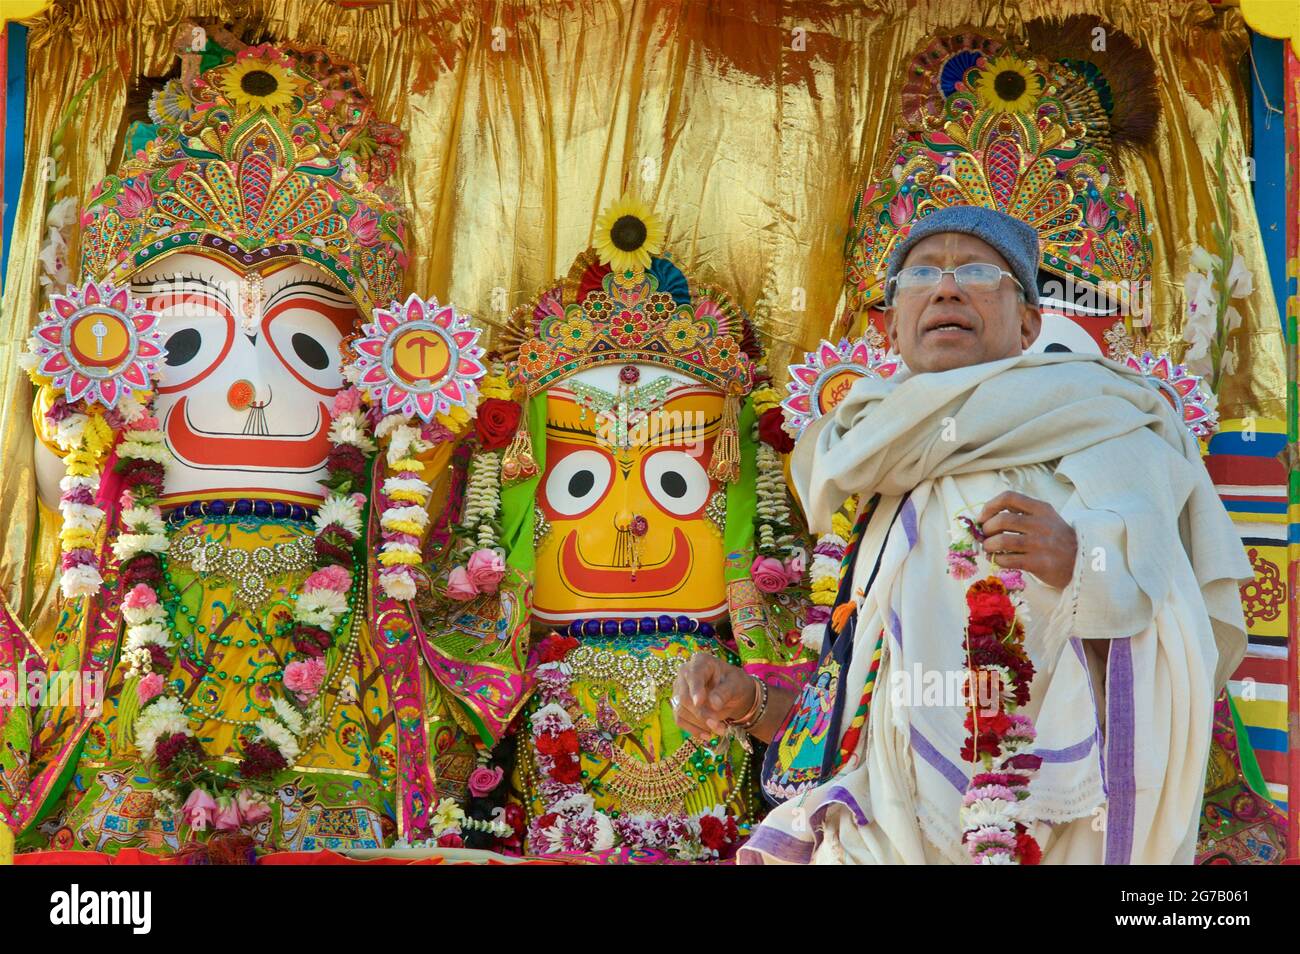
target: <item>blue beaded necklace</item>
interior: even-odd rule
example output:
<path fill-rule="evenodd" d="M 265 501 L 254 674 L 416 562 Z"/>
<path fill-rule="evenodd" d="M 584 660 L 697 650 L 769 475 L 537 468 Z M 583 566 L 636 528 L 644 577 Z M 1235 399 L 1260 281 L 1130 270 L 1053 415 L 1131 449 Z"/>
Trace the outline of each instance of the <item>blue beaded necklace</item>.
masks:
<path fill-rule="evenodd" d="M 564 631 L 572 638 L 594 637 L 603 636 L 608 637 L 679 633 L 697 635 L 708 640 L 716 635 L 716 627 L 710 622 L 698 621 L 684 615 L 674 617 L 666 614 L 655 617 L 645 617 L 638 619 L 603 619 L 597 618 L 570 621 Z"/>

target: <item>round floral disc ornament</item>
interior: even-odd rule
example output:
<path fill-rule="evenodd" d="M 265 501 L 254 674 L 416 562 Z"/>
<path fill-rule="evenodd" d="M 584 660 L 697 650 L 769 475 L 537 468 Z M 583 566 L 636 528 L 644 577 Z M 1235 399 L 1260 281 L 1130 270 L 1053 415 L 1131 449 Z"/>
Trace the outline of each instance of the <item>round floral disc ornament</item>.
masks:
<path fill-rule="evenodd" d="M 54 388 L 63 391 L 67 402 L 81 400 L 114 408 L 125 393 L 150 389 L 166 354 L 159 318 L 124 288 L 88 281 L 83 287 L 69 286 L 64 294 L 51 294 L 50 309 L 41 314 L 29 344 L 36 361 L 35 373 L 50 380 Z"/>
<path fill-rule="evenodd" d="M 453 406 L 474 407 L 478 381 L 486 373 L 482 360 L 485 350 L 477 344 L 481 331 L 471 325 L 471 316 L 457 312 L 453 305 L 441 306 L 434 297 L 424 301 L 413 293 L 403 305 L 395 301 L 386 309 L 375 309 L 375 321 L 364 325 L 361 336 L 352 341 L 357 386 L 386 413 L 401 413 L 419 417 L 428 424 L 436 414 L 448 414 Z"/>
<path fill-rule="evenodd" d="M 1126 366 L 1143 374 L 1157 386 L 1161 393 L 1170 403 L 1193 435 L 1199 438 L 1208 438 L 1217 430 L 1219 421 L 1217 412 L 1202 378 L 1190 372 L 1185 366 L 1176 364 L 1166 355 L 1155 356 L 1148 350 L 1139 355 L 1130 353 L 1122 359 Z"/>
<path fill-rule="evenodd" d="M 880 349 L 872 347 L 864 337 L 853 341 L 842 339 L 837 346 L 823 340 L 815 351 L 806 353 L 804 363 L 790 366 L 791 379 L 786 386 L 789 395 L 782 403 L 786 418 L 785 429 L 797 440 L 807 426 L 834 408 L 844 397 L 859 378 L 871 376 L 886 378 L 892 376 L 900 365 L 897 358 Z"/>

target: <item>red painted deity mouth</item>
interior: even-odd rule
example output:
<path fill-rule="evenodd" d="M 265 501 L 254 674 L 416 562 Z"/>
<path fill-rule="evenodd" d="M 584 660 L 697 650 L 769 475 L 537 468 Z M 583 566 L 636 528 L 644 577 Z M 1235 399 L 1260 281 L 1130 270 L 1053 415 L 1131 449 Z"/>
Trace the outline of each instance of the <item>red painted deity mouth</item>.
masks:
<path fill-rule="evenodd" d="M 322 404 L 317 407 L 318 424 L 311 430 L 299 435 L 252 435 L 205 431 L 193 425 L 189 419 L 187 398 L 182 397 L 169 409 L 164 426 L 168 442 L 174 454 L 184 463 L 199 467 L 226 469 L 267 469 L 279 471 L 311 471 L 323 465 L 329 453 L 328 420 Z"/>
<path fill-rule="evenodd" d="M 692 549 L 688 539 L 680 528 L 674 527 L 672 545 L 667 557 L 658 563 L 641 564 L 633 581 L 631 568 L 592 564 L 583 558 L 579 550 L 578 531 L 570 531 L 560 548 L 559 565 L 562 578 L 569 589 L 582 596 L 607 599 L 614 597 L 625 599 L 632 594 L 637 598 L 663 596 L 677 591 L 687 579 L 691 569 L 693 557 Z"/>

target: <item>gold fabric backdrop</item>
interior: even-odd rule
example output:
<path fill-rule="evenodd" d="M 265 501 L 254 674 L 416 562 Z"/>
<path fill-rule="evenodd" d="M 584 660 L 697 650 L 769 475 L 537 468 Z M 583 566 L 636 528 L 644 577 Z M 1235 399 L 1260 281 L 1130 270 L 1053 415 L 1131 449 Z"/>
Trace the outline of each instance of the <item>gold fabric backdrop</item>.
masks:
<path fill-rule="evenodd" d="M 175 66 L 175 30 L 185 20 L 226 22 L 241 39 L 318 44 L 358 63 L 382 119 L 396 123 L 408 135 L 399 177 L 409 209 L 411 262 L 407 289 L 454 302 L 493 328 L 589 244 L 599 210 L 629 186 L 641 192 L 668 221 L 668 244 L 690 272 L 720 282 L 754 313 L 770 347 L 769 366 L 782 380 L 786 363 L 826 332 L 840 299 L 843 238 L 854 190 L 884 156 L 897 121 L 897 97 L 904 66 L 925 36 L 969 26 L 1015 38 L 1023 21 L 1050 14 L 1096 12 L 1153 50 L 1163 114 L 1156 146 L 1121 163 L 1154 224 L 1156 345 L 1177 340 L 1183 317 L 1182 283 L 1192 242 L 1210 245 L 1212 153 L 1220 115 L 1228 115 L 1232 156 L 1244 156 L 1247 33 L 1236 10 L 1214 12 L 1205 0 L 1101 0 L 796 2 L 572 0 L 546 3 L 380 2 L 347 6 L 325 0 L 90 0 L 60 3 L 30 25 L 26 172 L 6 280 L 0 341 L 0 535 L 0 592 L 25 619 L 48 612 L 55 541 L 39 533 L 32 468 L 31 389 L 14 361 L 45 298 L 38 282 L 45 184 L 37 173 L 65 106 L 86 77 L 104 68 L 71 122 L 59 171 L 72 176 L 68 194 L 83 196 L 120 158 L 125 106 L 139 75 L 161 77 Z M 1285 417 L 1283 343 L 1242 161 L 1229 164 L 1237 244 L 1254 274 L 1257 289 L 1243 310 L 1252 341 L 1220 401 L 1223 417 Z"/>

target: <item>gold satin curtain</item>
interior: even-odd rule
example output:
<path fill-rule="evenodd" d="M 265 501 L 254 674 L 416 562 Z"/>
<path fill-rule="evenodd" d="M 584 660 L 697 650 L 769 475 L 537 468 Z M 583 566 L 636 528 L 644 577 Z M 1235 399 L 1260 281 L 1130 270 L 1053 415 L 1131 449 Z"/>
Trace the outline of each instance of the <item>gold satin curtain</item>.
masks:
<path fill-rule="evenodd" d="M 1210 244 L 1212 152 L 1220 114 L 1228 114 L 1232 154 L 1244 156 L 1246 31 L 1236 10 L 1214 12 L 1205 0 L 1110 0 L 767 2 L 761 0 L 502 2 L 377 2 L 348 5 L 318 0 L 65 0 L 32 23 L 30 32 L 26 171 L 6 285 L 0 346 L 0 529 L 4 542 L 0 592 L 27 617 L 48 606 L 48 550 L 32 555 L 36 513 L 31 465 L 30 390 L 14 360 L 44 299 L 38 282 L 44 186 L 36 174 L 62 110 L 85 77 L 104 68 L 72 122 L 60 171 L 71 175 L 71 194 L 83 196 L 120 158 L 126 96 L 140 75 L 162 76 L 176 63 L 171 45 L 182 20 L 225 21 L 241 38 L 319 44 L 359 64 L 381 118 L 397 123 L 408 135 L 399 177 L 409 209 L 411 258 L 407 288 L 457 303 L 493 327 L 588 246 L 599 209 L 631 186 L 667 217 L 669 246 L 690 271 L 723 284 L 755 315 L 770 347 L 769 365 L 781 380 L 786 363 L 826 332 L 840 299 L 843 236 L 854 190 L 885 156 L 895 124 L 902 69 L 925 36 L 969 25 L 1014 37 L 1028 18 L 1096 11 L 1153 50 L 1164 114 L 1156 143 L 1146 154 L 1123 157 L 1126 176 L 1154 222 L 1156 344 L 1177 339 L 1183 315 L 1182 282 L 1191 243 Z M 1223 415 L 1285 417 L 1283 344 L 1242 162 L 1230 164 L 1237 243 L 1254 273 L 1257 290 L 1243 310 L 1252 342 L 1223 394 Z"/>

